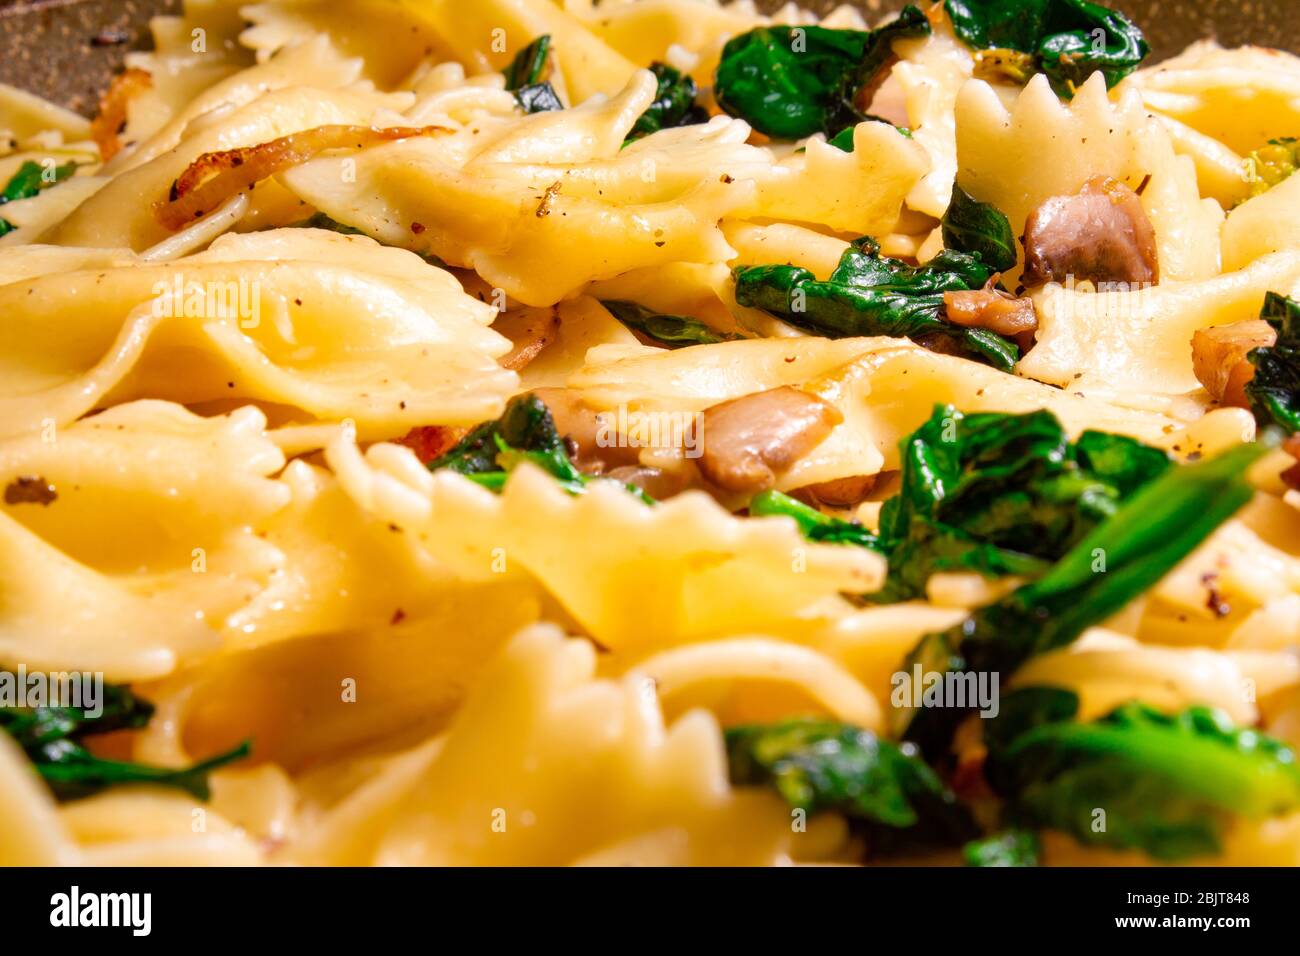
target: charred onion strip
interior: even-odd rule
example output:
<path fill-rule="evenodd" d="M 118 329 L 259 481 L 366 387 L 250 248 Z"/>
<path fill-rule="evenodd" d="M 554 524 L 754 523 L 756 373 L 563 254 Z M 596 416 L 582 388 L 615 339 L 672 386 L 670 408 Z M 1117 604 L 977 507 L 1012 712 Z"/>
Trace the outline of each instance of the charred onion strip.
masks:
<path fill-rule="evenodd" d="M 101 98 L 98 113 L 91 123 L 91 134 L 100 151 L 102 160 L 106 162 L 115 156 L 123 147 L 120 137 L 127 121 L 127 112 L 129 104 L 135 97 L 152 87 L 152 77 L 148 72 L 138 68 L 130 68 L 115 77 Z"/>
<path fill-rule="evenodd" d="M 945 314 L 950 321 L 964 327 L 981 328 L 1009 337 L 1036 331 L 1038 324 L 1037 316 L 1032 300 L 1015 296 L 992 287 L 999 277 L 995 277 L 985 289 L 966 291 L 949 291 L 944 294 Z"/>
<path fill-rule="evenodd" d="M 344 148 L 360 149 L 393 141 L 451 131 L 437 126 L 416 128 L 396 127 L 383 129 L 348 125 L 329 125 L 291 134 L 262 144 L 203 154 L 190 165 L 173 184 L 168 199 L 154 204 L 155 217 L 168 230 L 177 231 L 216 209 L 234 195 L 287 168 L 304 163 L 323 151 Z"/>

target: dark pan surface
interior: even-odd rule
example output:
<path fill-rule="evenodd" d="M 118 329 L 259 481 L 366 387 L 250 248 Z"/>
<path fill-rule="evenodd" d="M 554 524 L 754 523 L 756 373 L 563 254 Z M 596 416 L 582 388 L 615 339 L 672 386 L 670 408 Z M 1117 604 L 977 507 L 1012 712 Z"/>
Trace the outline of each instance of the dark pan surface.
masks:
<path fill-rule="evenodd" d="M 0 81 L 33 91 L 88 115 L 93 114 L 100 92 L 119 67 L 126 50 L 148 44 L 148 17 L 161 12 L 176 12 L 181 0 L 0 0 Z M 1228 47 L 1252 43 L 1300 52 L 1300 0 L 1107 0 L 1125 11 L 1143 27 L 1156 60 L 1171 56 L 1195 40 L 1214 35 Z M 873 17 L 903 5 L 903 0 L 861 0 Z M 838 5 L 836 0 L 804 0 L 802 6 L 826 12 Z M 759 7 L 776 8 L 780 0 L 759 0 Z"/>

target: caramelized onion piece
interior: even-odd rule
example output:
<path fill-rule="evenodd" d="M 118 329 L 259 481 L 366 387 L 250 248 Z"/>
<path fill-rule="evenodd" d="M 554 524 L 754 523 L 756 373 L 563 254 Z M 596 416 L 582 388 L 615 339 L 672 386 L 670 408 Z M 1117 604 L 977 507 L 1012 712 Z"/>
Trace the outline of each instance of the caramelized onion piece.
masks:
<path fill-rule="evenodd" d="M 102 160 L 106 162 L 118 153 L 123 147 L 120 135 L 126 124 L 129 103 L 137 96 L 152 87 L 152 77 L 147 71 L 137 68 L 130 68 L 114 78 L 100 100 L 98 113 L 91 123 L 91 134 L 100 151 Z"/>
<path fill-rule="evenodd" d="M 262 144 L 202 154 L 173 183 L 168 199 L 154 204 L 155 217 L 167 229 L 176 231 L 218 208 L 234 195 L 287 168 L 304 163 L 323 151 L 344 148 L 358 149 L 398 140 L 450 131 L 445 128 L 433 126 L 418 128 L 377 128 L 332 124 L 292 134 Z"/>
<path fill-rule="evenodd" d="M 528 365 L 555 337 L 559 329 L 559 317 L 557 307 L 522 308 L 500 313 L 492 325 L 492 329 L 510 340 L 514 346 L 511 352 L 499 360 L 501 365 L 510 370 L 518 371 Z"/>
<path fill-rule="evenodd" d="M 982 328 L 1007 337 L 1035 331 L 1038 326 L 1037 317 L 1032 301 L 1027 298 L 1018 298 L 1000 290 L 987 288 L 981 290 L 945 292 L 944 296 L 945 314 L 950 321 L 963 327 Z"/>
<path fill-rule="evenodd" d="M 775 485 L 776 473 L 786 469 L 824 440 L 843 419 L 838 409 L 818 397 L 787 386 L 721 403 L 704 410 L 702 426 L 703 453 L 699 461 L 700 470 L 711 483 L 725 490 L 744 493 L 766 490 Z"/>
<path fill-rule="evenodd" d="M 1028 288 L 1054 281 L 1063 282 L 1072 275 L 1076 281 L 1137 284 L 1159 282 L 1158 255 L 1154 230 L 1137 194 L 1125 184 L 1108 177 L 1095 177 L 1087 182 L 1078 195 L 1050 197 L 1029 216 L 1023 240 L 1026 254 L 1022 282 Z"/>
<path fill-rule="evenodd" d="M 432 425 L 415 427 L 397 443 L 412 449 L 423 464 L 427 465 L 439 458 L 456 445 L 467 432 L 464 428 Z"/>
<path fill-rule="evenodd" d="M 1245 357 L 1253 348 L 1273 346 L 1276 341 L 1276 332 L 1268 322 L 1260 319 L 1253 319 L 1195 331 L 1191 342 L 1194 373 L 1198 380 L 1215 400 L 1235 407 L 1248 407 L 1244 389 L 1254 377 L 1254 367 Z"/>

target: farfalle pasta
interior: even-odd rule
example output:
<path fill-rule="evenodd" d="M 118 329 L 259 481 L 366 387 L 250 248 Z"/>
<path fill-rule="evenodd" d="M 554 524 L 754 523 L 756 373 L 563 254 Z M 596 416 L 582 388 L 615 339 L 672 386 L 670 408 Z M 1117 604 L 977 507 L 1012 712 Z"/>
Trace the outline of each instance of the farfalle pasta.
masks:
<path fill-rule="evenodd" d="M 1295 865 L 1300 849 L 1300 226 L 1300 60 L 1282 51 L 1204 43 L 1153 64 L 1140 27 L 1119 11 L 1073 3 L 1068 31 L 1034 5 L 940 2 L 883 16 L 854 3 L 827 13 L 719 0 L 195 1 L 152 23 L 152 49 L 132 51 L 92 120 L 9 86 L 0 91 L 0 865 L 782 865 L 816 863 Z M 43 698 L 5 696 L 20 674 Z"/>

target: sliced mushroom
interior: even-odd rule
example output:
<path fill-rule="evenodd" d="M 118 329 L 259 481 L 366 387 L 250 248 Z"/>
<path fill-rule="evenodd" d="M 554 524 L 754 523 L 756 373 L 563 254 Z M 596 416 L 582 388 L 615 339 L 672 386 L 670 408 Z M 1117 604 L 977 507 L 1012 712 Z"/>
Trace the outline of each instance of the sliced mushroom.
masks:
<path fill-rule="evenodd" d="M 713 406 L 704 411 L 702 425 L 703 452 L 699 462 L 700 470 L 710 482 L 722 489 L 740 493 L 754 493 L 774 487 L 777 473 L 785 470 L 824 440 L 843 419 L 839 409 L 817 397 L 787 385 L 768 391 L 749 395 Z"/>
<path fill-rule="evenodd" d="M 1029 216 L 1023 240 L 1026 256 L 1022 282 L 1028 287 L 1073 279 L 1098 283 L 1154 284 L 1160 280 L 1155 232 L 1137 194 L 1125 184 L 1108 177 L 1094 177 L 1076 195 L 1050 197 Z"/>
<path fill-rule="evenodd" d="M 555 337 L 559 329 L 558 310 L 554 306 L 533 308 L 522 308 L 500 313 L 492 325 L 493 330 L 511 340 L 514 346 L 511 352 L 500 359 L 500 365 L 517 372 L 534 360 Z"/>
<path fill-rule="evenodd" d="M 1245 358 L 1253 348 L 1273 346 L 1276 341 L 1276 332 L 1269 323 L 1261 319 L 1253 319 L 1195 331 L 1191 342 L 1193 366 L 1196 377 L 1215 400 L 1231 406 L 1244 407 L 1248 405 L 1244 390 L 1254 376 L 1254 366 Z"/>
<path fill-rule="evenodd" d="M 795 496 L 816 505 L 844 508 L 856 506 L 866 499 L 872 492 L 876 483 L 877 475 L 859 475 L 828 481 L 806 486 L 797 490 Z"/>
<path fill-rule="evenodd" d="M 964 327 L 981 328 L 1006 336 L 1012 336 L 1035 331 L 1039 325 L 1033 303 L 1029 298 L 1018 298 L 998 289 L 986 288 L 980 290 L 948 292 L 944 294 L 945 315 L 951 322 Z"/>
<path fill-rule="evenodd" d="M 688 483 L 681 474 L 656 468 L 629 465 L 616 468 L 607 473 L 607 477 L 638 488 L 655 500 L 664 500 L 673 497 L 686 489 Z"/>

